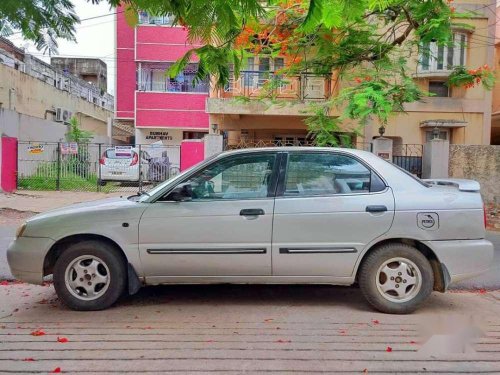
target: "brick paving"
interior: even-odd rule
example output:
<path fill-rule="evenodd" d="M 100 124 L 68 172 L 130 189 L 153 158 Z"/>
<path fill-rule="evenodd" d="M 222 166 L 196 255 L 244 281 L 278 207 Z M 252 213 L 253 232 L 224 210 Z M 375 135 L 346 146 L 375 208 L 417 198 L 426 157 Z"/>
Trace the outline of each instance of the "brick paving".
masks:
<path fill-rule="evenodd" d="M 72 312 L 60 305 L 51 286 L 33 286 L 24 284 L 0 285 L 0 373 L 46 373 L 58 368 L 64 373 L 219 373 L 230 374 L 253 373 L 444 373 L 500 373 L 500 292 L 433 294 L 429 302 L 414 315 L 399 316 L 376 313 L 367 306 L 357 289 L 325 286 L 249 286 L 245 285 L 195 286 L 168 286 L 144 288 L 138 295 L 125 298 L 115 307 L 101 312 Z M 44 331 L 45 335 L 31 335 L 38 330 Z M 465 342 L 465 336 L 471 337 L 470 345 Z"/>

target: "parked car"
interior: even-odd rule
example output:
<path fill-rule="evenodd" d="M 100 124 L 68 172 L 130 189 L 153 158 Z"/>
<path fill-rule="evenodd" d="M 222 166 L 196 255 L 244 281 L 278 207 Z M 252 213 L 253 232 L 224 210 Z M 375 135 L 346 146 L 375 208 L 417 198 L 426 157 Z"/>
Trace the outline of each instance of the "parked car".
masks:
<path fill-rule="evenodd" d="M 465 180 L 444 180 L 422 181 L 396 166 L 368 152 L 344 149 L 284 147 L 230 151 L 211 158 L 141 195 L 78 204 L 37 215 L 18 228 L 16 239 L 9 247 L 7 255 L 13 275 L 26 282 L 40 284 L 45 276 L 53 274 L 55 289 L 61 301 L 74 310 L 97 310 L 109 307 L 125 292 L 134 293 L 143 285 L 190 283 L 315 283 L 341 285 L 358 284 L 367 301 L 379 311 L 390 313 L 410 313 L 422 304 L 433 290 L 444 292 L 451 283 L 475 276 L 487 270 L 493 260 L 493 245 L 486 240 L 483 205 L 477 182 Z"/>
<path fill-rule="evenodd" d="M 151 158 L 149 154 L 145 151 L 140 151 L 140 161 L 139 158 L 139 152 L 136 148 L 132 148 L 128 154 L 123 154 L 117 153 L 115 148 L 107 148 L 104 152 L 99 161 L 100 175 L 100 184 L 104 186 L 107 181 L 130 181 L 134 182 L 139 181 L 140 175 L 144 181 L 149 174 L 149 162 Z"/>

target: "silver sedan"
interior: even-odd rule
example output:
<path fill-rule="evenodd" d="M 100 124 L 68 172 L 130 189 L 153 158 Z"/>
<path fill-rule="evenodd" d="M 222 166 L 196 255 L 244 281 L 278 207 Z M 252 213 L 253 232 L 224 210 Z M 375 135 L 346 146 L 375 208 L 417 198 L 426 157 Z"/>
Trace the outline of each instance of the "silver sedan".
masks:
<path fill-rule="evenodd" d="M 445 180 L 423 181 L 368 152 L 342 149 L 287 147 L 283 148 L 249 149 L 223 153 L 211 158 L 141 195 L 79 204 L 37 215 L 19 228 L 16 239 L 8 249 L 8 259 L 13 275 L 29 283 L 42 283 L 44 277 L 53 274 L 55 289 L 60 299 L 74 310 L 94 310 L 107 308 L 125 293 L 134 293 L 143 285 L 191 283 L 315 283 L 339 285 L 358 284 L 367 301 L 377 310 L 392 313 L 410 313 L 420 306 L 434 290 L 444 292 L 451 283 L 477 275 L 487 270 L 493 258 L 493 245 L 486 240 L 482 201 L 478 182 L 463 180 Z"/>

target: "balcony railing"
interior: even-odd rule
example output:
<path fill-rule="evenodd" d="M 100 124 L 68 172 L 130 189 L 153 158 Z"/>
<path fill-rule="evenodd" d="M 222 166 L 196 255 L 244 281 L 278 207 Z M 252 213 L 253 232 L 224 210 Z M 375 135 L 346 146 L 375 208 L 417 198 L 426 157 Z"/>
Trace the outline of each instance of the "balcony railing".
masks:
<path fill-rule="evenodd" d="M 208 81 L 198 82 L 193 85 L 195 74 L 189 74 L 185 72 L 182 76 L 174 78 L 165 77 L 165 71 L 161 71 L 161 79 L 151 79 L 151 75 L 141 72 L 141 79 L 138 85 L 138 91 L 168 92 L 201 93 L 209 93 L 209 85 Z"/>
<path fill-rule="evenodd" d="M 269 94 L 275 97 L 280 98 L 300 100 L 324 100 L 330 97 L 331 93 L 331 77 L 309 73 L 304 73 L 294 76 L 285 76 L 274 72 L 256 71 L 241 71 L 240 75 L 237 79 L 231 78 L 229 83 L 224 89 L 223 97 L 230 97 L 241 96 L 249 98 L 258 98 Z"/>

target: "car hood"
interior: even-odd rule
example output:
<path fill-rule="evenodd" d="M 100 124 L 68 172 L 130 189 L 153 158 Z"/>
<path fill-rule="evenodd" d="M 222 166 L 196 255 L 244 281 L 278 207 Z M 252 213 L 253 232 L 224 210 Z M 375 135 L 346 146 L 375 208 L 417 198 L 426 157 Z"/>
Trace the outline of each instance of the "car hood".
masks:
<path fill-rule="evenodd" d="M 117 198 L 109 198 L 100 200 L 85 202 L 78 203 L 54 209 L 45 212 L 37 215 L 28 220 L 29 221 L 39 220 L 61 215 L 64 215 L 76 213 L 80 213 L 88 211 L 100 211 L 112 209 L 121 208 L 129 205 L 129 201 L 125 198 L 115 197 Z"/>

